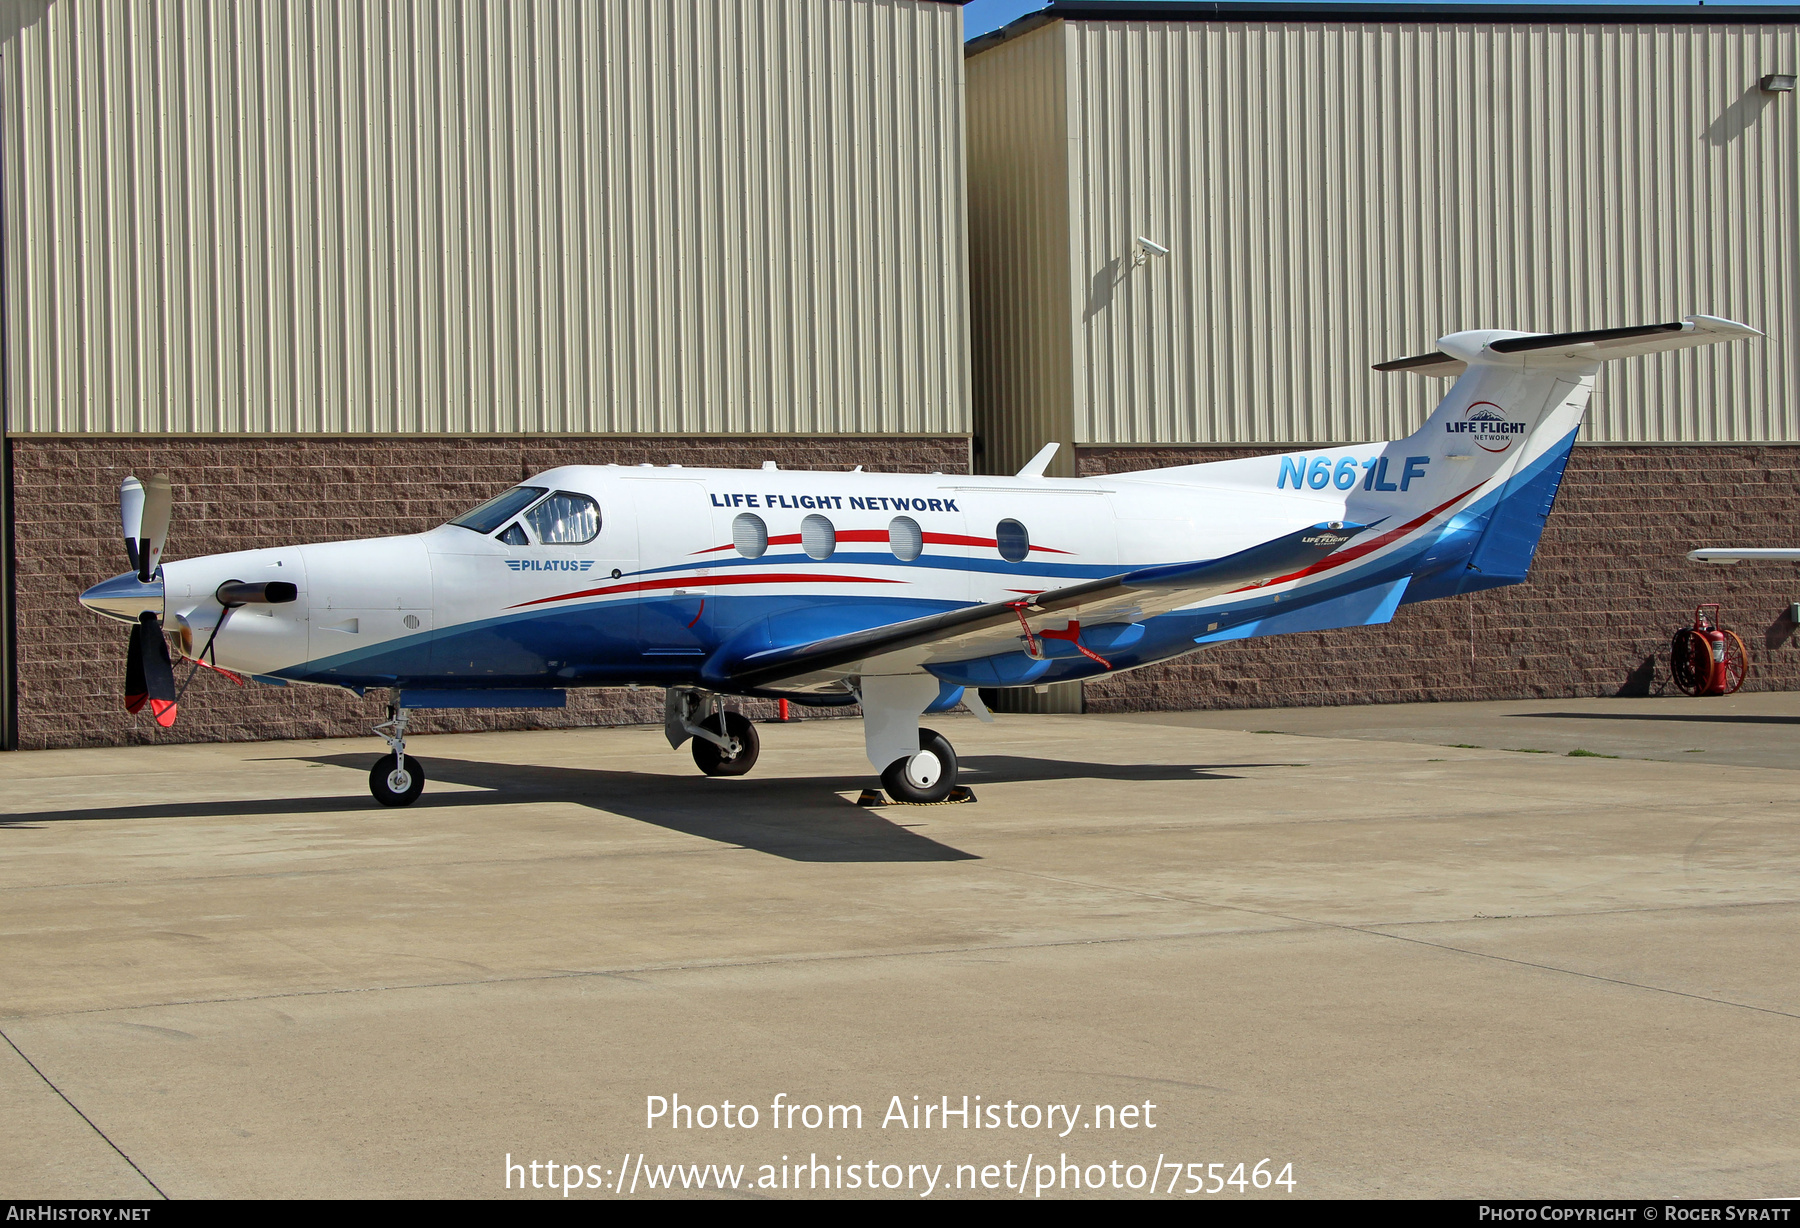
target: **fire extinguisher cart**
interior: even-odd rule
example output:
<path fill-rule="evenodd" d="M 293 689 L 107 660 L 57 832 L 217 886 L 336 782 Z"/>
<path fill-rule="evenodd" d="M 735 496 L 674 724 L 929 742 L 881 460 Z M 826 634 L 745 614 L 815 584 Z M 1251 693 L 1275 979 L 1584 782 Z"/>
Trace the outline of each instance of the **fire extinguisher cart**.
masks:
<path fill-rule="evenodd" d="M 1706 696 L 1731 694 L 1740 688 L 1749 671 L 1747 650 L 1736 633 L 1720 625 L 1720 603 L 1705 603 L 1697 606 L 1692 625 L 1675 631 L 1671 646 L 1670 661 L 1671 676 L 1676 686 L 1689 695 Z"/>

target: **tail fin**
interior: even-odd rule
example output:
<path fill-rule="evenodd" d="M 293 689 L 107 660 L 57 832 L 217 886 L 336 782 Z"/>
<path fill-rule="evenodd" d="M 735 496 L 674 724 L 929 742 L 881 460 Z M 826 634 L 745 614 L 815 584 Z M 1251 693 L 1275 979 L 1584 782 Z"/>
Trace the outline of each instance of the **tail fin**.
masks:
<path fill-rule="evenodd" d="M 1601 364 L 1616 359 L 1758 336 L 1759 331 L 1715 316 L 1689 316 L 1683 322 L 1559 334 L 1534 334 L 1497 330 L 1463 332 L 1443 337 L 1434 353 L 1377 364 L 1374 369 L 1458 378 L 1418 433 L 1384 447 L 1379 467 L 1387 468 L 1387 453 L 1404 453 L 1405 472 L 1417 475 L 1406 511 L 1462 506 L 1446 527 L 1446 547 L 1452 538 L 1460 548 L 1432 552 L 1446 564 L 1430 581 L 1421 574 L 1408 598 L 1416 600 L 1520 582 L 1531 563 Z"/>
<path fill-rule="evenodd" d="M 1421 429 L 1403 439 L 1161 469 L 1142 475 L 1146 480 L 1208 486 L 1233 492 L 1303 523 L 1342 520 L 1368 526 L 1358 538 L 1331 557 L 1321 571 L 1355 562 L 1371 584 L 1410 575 L 1407 603 L 1522 581 L 1531 562 L 1601 364 L 1614 359 L 1759 336 L 1758 330 L 1716 317 L 1691 316 L 1682 322 L 1574 333 L 1538 334 L 1499 330 L 1461 332 L 1442 337 L 1434 353 L 1378 364 L 1376 370 L 1458 377 Z"/>

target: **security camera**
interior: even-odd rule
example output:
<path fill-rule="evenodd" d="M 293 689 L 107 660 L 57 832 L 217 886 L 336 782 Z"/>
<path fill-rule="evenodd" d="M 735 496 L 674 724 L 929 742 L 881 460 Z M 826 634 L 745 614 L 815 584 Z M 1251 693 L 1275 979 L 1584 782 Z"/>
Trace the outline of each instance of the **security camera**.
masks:
<path fill-rule="evenodd" d="M 1171 249 L 1138 235 L 1136 242 L 1142 249 L 1152 255 L 1159 257 L 1166 257 Z"/>

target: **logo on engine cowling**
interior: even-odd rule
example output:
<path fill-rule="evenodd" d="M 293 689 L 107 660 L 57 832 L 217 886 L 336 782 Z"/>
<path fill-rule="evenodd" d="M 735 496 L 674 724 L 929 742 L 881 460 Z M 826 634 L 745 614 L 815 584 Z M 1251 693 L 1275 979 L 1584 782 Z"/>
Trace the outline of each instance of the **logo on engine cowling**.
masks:
<path fill-rule="evenodd" d="M 1444 427 L 1448 433 L 1469 436 L 1477 446 L 1492 453 L 1505 452 L 1518 437 L 1527 431 L 1527 423 L 1510 419 L 1499 405 L 1486 401 L 1476 401 L 1465 412 L 1462 420 L 1447 422 Z"/>

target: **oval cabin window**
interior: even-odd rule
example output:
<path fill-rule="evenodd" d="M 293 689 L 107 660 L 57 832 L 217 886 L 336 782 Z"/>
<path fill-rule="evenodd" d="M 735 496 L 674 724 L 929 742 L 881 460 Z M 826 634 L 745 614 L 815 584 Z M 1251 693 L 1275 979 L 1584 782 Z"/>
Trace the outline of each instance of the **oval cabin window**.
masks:
<path fill-rule="evenodd" d="M 892 519 L 889 529 L 890 548 L 895 557 L 902 561 L 912 561 L 921 556 L 923 547 L 923 538 L 922 531 L 918 523 L 909 517 L 902 516 Z"/>
<path fill-rule="evenodd" d="M 764 521 L 757 515 L 745 512 L 738 515 L 733 522 L 733 545 L 741 556 L 752 559 L 761 557 L 768 549 L 768 533 Z"/>
<path fill-rule="evenodd" d="M 1029 552 L 1029 535 L 1024 525 L 1016 520 L 1008 519 L 1000 522 L 995 530 L 998 550 L 1002 558 L 1008 561 L 1017 562 L 1024 561 Z"/>
<path fill-rule="evenodd" d="M 815 513 L 806 516 L 802 522 L 802 545 L 806 555 L 815 560 L 828 559 L 835 552 L 836 539 L 835 528 L 827 517 Z"/>

